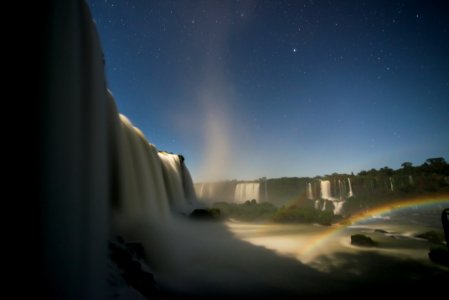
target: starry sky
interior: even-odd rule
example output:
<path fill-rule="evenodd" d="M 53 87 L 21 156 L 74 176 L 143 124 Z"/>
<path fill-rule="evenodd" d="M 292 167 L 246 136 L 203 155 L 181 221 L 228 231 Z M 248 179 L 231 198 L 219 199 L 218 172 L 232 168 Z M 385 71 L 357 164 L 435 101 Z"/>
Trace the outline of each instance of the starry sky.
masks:
<path fill-rule="evenodd" d="M 105 56 L 108 85 L 116 100 L 120 112 L 126 115 L 158 149 L 183 154 L 195 181 L 209 181 L 221 179 L 255 179 L 263 177 L 317 176 L 335 172 L 347 173 L 387 166 L 396 169 L 406 160 L 418 166 L 431 156 L 449 158 L 449 4 L 445 1 L 331 1 L 232 1 L 220 0 L 190 1 L 184 0 L 146 1 L 88 0 L 98 30 Z"/>

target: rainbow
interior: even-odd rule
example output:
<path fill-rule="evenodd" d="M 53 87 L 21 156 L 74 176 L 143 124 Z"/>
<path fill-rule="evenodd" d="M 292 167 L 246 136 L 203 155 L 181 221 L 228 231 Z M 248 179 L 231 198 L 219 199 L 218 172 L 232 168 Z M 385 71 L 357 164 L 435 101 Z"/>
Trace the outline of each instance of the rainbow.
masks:
<path fill-rule="evenodd" d="M 376 216 L 417 206 L 420 207 L 424 207 L 439 204 L 449 207 L 449 195 L 439 195 L 437 196 L 429 197 L 429 196 L 395 201 L 387 204 L 384 204 L 356 214 L 346 219 L 344 225 L 340 224 L 332 226 L 311 240 L 311 242 L 301 251 L 305 258 L 306 257 L 314 252 L 314 250 L 327 242 L 331 238 L 345 229 L 349 226 L 368 219 L 374 216 Z"/>

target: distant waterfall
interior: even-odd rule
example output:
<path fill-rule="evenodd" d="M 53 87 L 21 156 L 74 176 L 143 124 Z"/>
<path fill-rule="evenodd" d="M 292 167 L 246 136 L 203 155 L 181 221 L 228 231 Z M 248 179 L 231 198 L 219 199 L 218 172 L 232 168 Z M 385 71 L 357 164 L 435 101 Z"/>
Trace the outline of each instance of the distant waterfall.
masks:
<path fill-rule="evenodd" d="M 314 199 L 313 191 L 312 189 L 312 185 L 313 184 L 309 183 L 307 185 L 307 199 L 312 200 Z"/>
<path fill-rule="evenodd" d="M 198 199 L 213 199 L 215 192 L 214 184 L 212 183 L 201 183 L 199 184 L 195 184 L 195 191 Z"/>
<path fill-rule="evenodd" d="M 354 196 L 352 189 L 351 181 L 349 177 L 346 179 L 348 180 L 349 192 L 347 197 L 349 198 Z"/>
<path fill-rule="evenodd" d="M 410 175 L 408 176 L 409 182 L 410 185 L 414 185 L 414 181 L 412 175 Z"/>
<path fill-rule="evenodd" d="M 334 203 L 333 201 L 334 207 L 333 213 L 336 215 L 340 215 L 342 212 L 343 207 L 345 202 L 343 201 L 335 201 Z"/>
<path fill-rule="evenodd" d="M 317 210 L 319 210 L 320 206 L 320 200 L 315 200 L 314 203 L 314 208 Z"/>
<path fill-rule="evenodd" d="M 323 180 L 320 182 L 321 192 L 321 199 L 325 199 L 329 200 L 334 198 L 331 197 L 331 184 L 329 180 Z"/>
<path fill-rule="evenodd" d="M 242 203 L 248 200 L 254 200 L 259 201 L 259 197 L 260 191 L 259 192 L 260 184 L 258 183 L 240 183 L 235 186 L 234 202 L 238 203 Z"/>
<path fill-rule="evenodd" d="M 390 187 L 391 191 L 394 191 L 394 186 L 392 177 L 389 177 Z"/>

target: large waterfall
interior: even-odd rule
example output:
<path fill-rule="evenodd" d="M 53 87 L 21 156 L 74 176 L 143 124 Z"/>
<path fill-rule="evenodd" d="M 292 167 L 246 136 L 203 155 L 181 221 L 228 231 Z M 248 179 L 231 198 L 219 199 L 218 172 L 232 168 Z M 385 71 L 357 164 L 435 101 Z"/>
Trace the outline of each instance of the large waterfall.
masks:
<path fill-rule="evenodd" d="M 174 215 L 185 214 L 195 207 L 196 202 L 191 178 L 181 158 L 176 155 L 160 153 L 126 117 L 119 116 L 113 97 L 107 90 L 107 81 L 104 75 L 104 57 L 95 26 L 85 1 L 53 1 L 48 16 L 54 26 L 48 27 L 48 36 L 41 38 L 45 55 L 46 71 L 41 83 L 41 89 L 45 94 L 39 102 L 39 120 L 42 127 L 39 148 L 39 162 L 41 167 L 39 204 L 39 260 L 40 264 L 38 280 L 46 299 L 110 299 L 108 282 L 110 269 L 108 258 L 108 241 L 121 234 L 127 241 L 142 242 L 154 269 L 160 266 L 163 256 L 156 253 L 168 253 L 171 246 L 160 238 L 168 235 L 160 232 L 160 227 L 169 228 Z"/>
<path fill-rule="evenodd" d="M 141 131 L 132 125 L 126 117 L 120 115 L 118 121 L 116 142 L 118 171 L 116 175 L 119 193 L 118 202 L 114 207 L 113 221 L 116 226 L 117 233 L 130 238 L 136 238 L 136 227 L 141 226 L 144 219 L 153 222 L 167 218 L 170 211 L 180 213 L 187 214 L 193 210 L 196 204 L 196 200 L 192 181 L 187 169 L 184 165 L 182 157 L 178 155 L 158 151 L 154 145 L 150 144 Z M 109 101 L 113 101 L 111 94 Z"/>
<path fill-rule="evenodd" d="M 260 189 L 260 184 L 258 183 L 240 183 L 236 185 L 234 197 L 234 202 L 238 203 L 242 203 L 248 200 L 253 200 L 254 198 L 257 202 L 258 201 L 260 200 L 259 196 L 260 192 L 259 187 Z"/>

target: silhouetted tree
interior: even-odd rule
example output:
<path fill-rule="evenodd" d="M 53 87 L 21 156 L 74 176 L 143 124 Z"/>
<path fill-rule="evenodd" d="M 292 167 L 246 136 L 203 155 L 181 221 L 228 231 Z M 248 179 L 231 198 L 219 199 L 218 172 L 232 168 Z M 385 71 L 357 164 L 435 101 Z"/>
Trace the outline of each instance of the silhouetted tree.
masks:
<path fill-rule="evenodd" d="M 405 162 L 400 165 L 405 169 L 413 168 L 412 167 L 412 163 L 410 162 Z"/>

